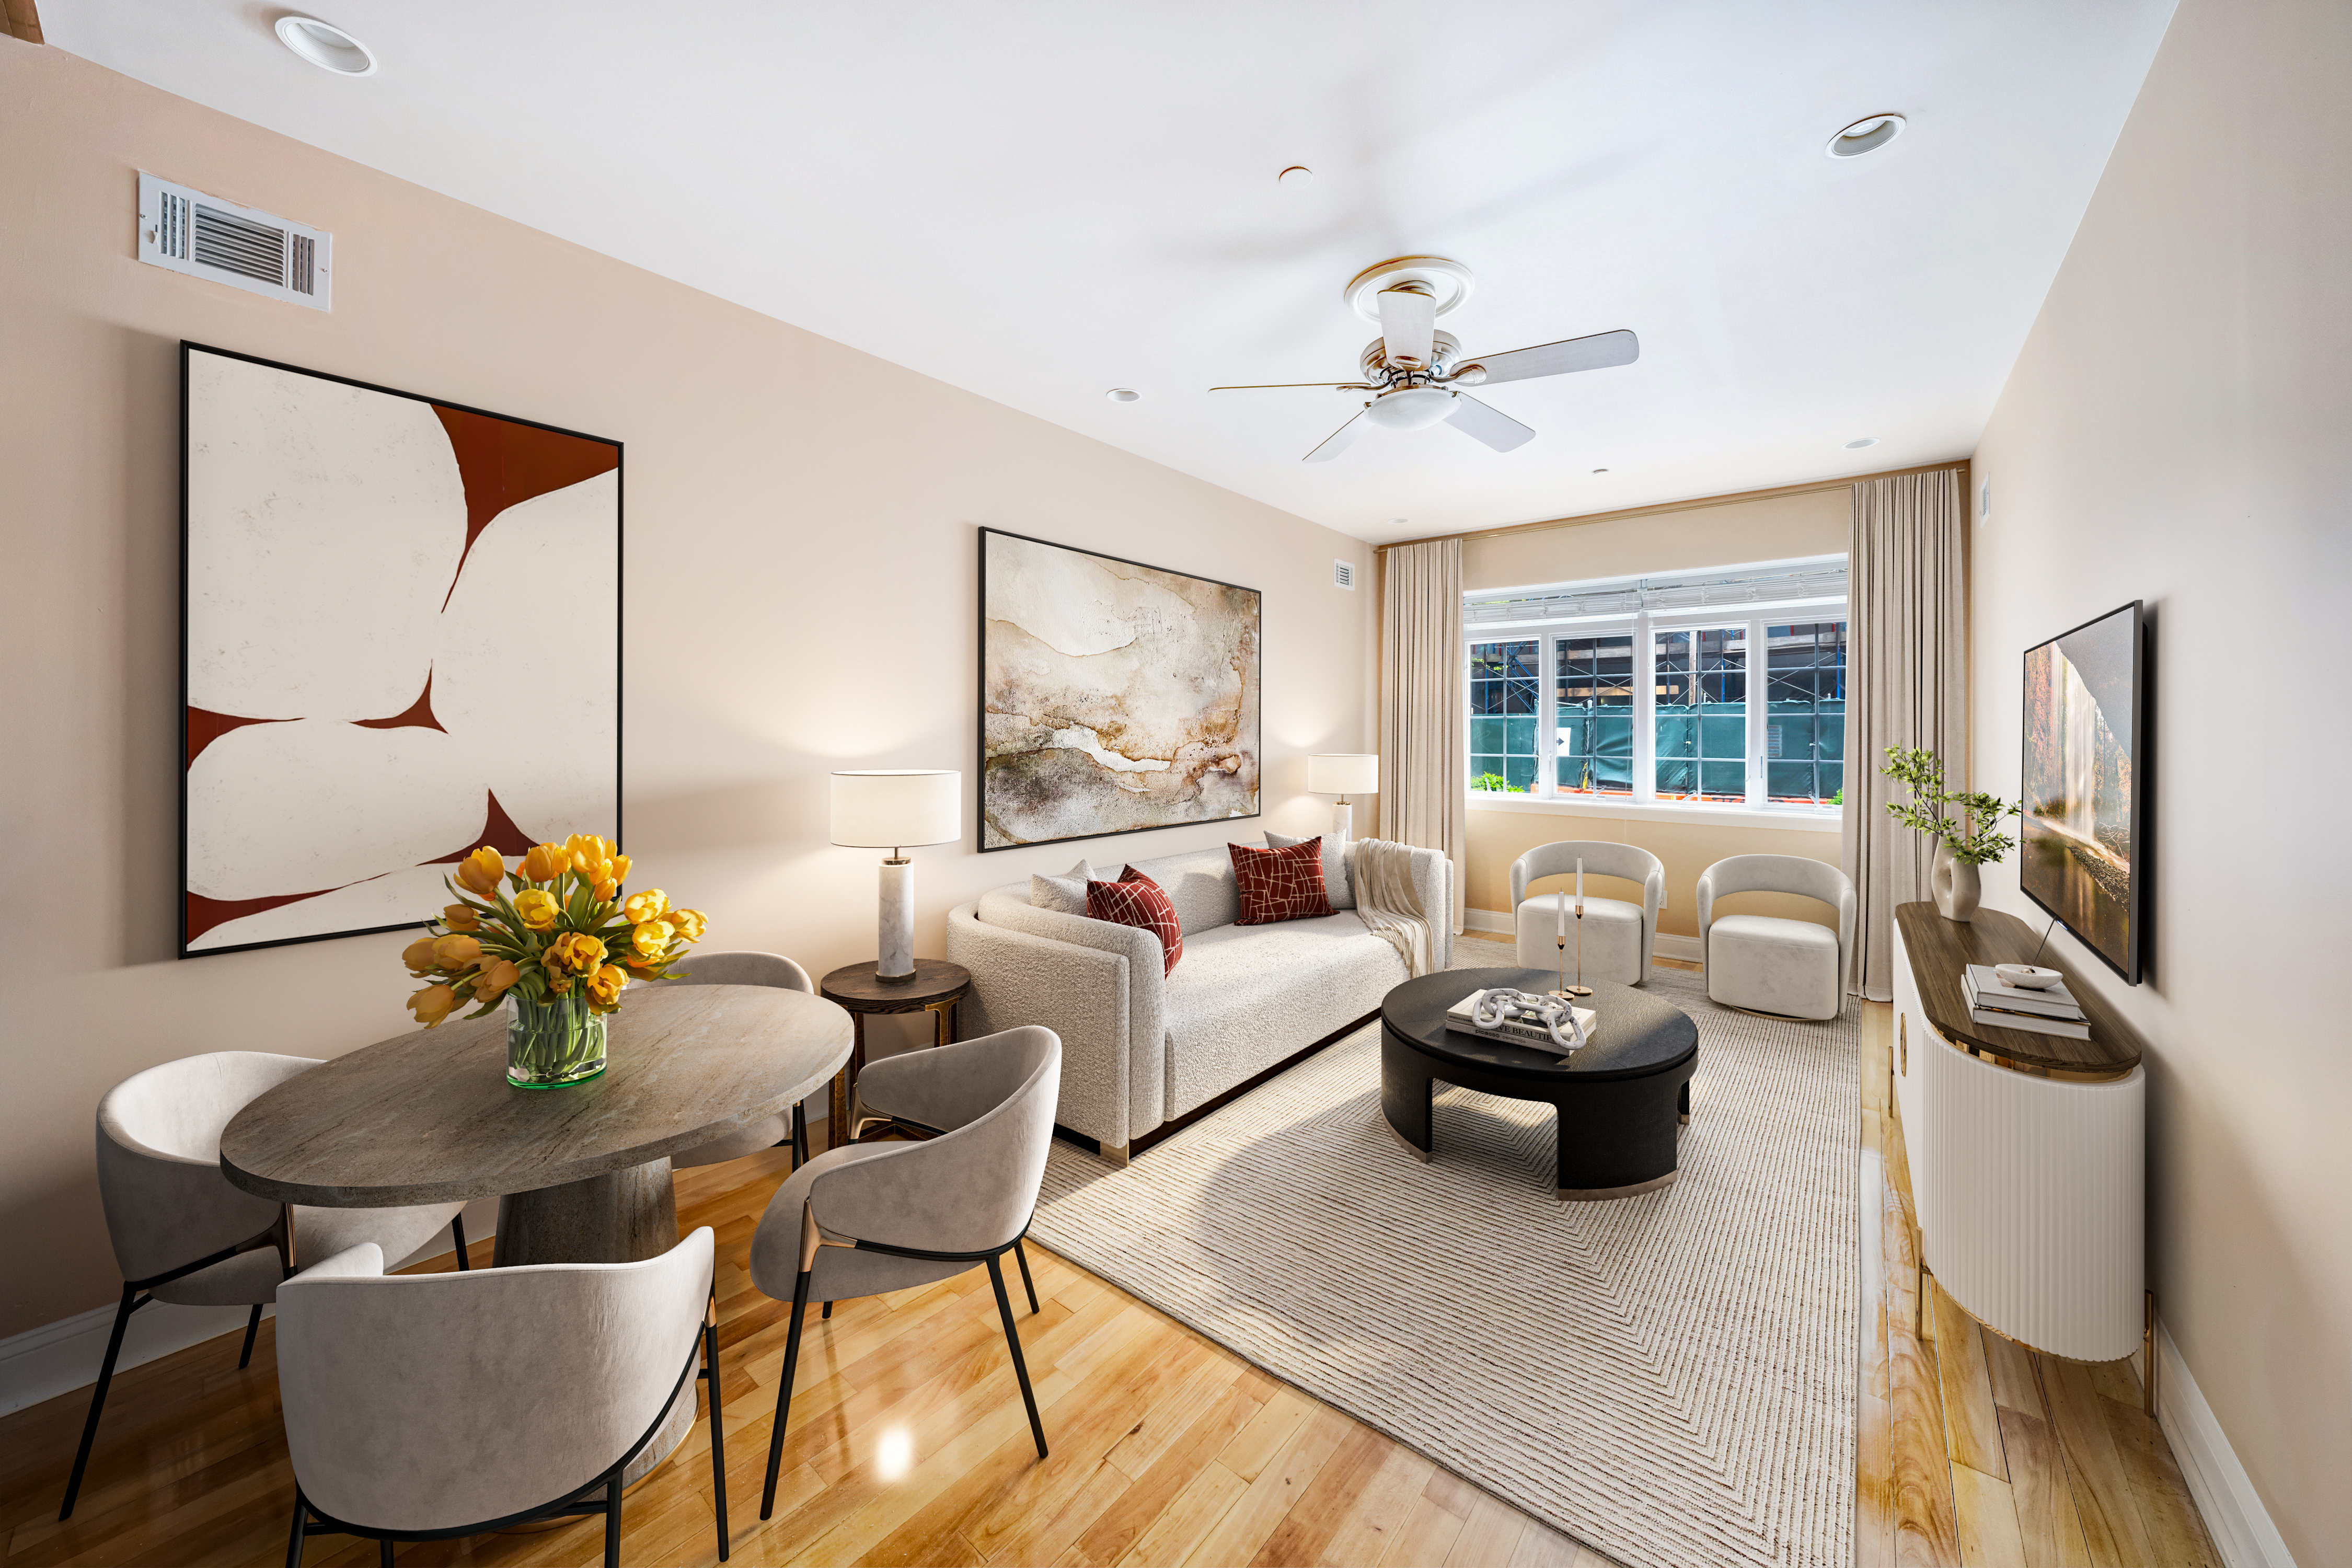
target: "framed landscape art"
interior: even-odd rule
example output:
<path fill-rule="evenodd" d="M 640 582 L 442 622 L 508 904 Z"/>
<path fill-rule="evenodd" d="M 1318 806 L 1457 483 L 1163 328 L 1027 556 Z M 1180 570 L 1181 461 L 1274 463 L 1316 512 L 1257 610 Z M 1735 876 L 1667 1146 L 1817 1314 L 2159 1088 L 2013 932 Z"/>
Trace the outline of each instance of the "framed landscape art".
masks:
<path fill-rule="evenodd" d="M 486 843 L 510 856 L 577 832 L 616 837 L 620 826 L 622 447 L 619 443 L 184 342 L 182 345 L 183 576 L 181 957 L 405 928 L 432 918 L 449 900 L 441 880 L 467 851 Z"/>
<path fill-rule="evenodd" d="M 2140 779 L 2144 710 L 2142 605 L 2137 601 L 2031 649 L 2024 655 L 2021 885 L 2027 897 L 2061 921 L 2129 984 L 2138 984 L 2141 972 L 2145 853 Z"/>
<path fill-rule="evenodd" d="M 984 528 L 980 533 L 980 847 L 985 851 L 1259 815 L 1262 595 L 1258 591 Z"/>

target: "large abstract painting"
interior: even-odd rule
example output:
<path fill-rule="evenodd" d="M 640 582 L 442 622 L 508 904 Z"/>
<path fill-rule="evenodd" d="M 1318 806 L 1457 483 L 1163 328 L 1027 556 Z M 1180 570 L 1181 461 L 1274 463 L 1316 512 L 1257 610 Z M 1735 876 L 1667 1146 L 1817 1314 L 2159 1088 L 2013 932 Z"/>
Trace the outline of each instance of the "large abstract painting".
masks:
<path fill-rule="evenodd" d="M 485 843 L 515 856 L 537 841 L 619 831 L 621 444 L 192 344 L 183 344 L 184 656 L 182 956 L 403 928 L 430 918 L 448 900 L 441 879 L 466 853 Z"/>
<path fill-rule="evenodd" d="M 2025 653 L 2021 886 L 2034 901 L 2063 922 L 2129 982 L 2138 983 L 2141 948 L 2140 821 L 2137 764 L 2141 712 L 2141 606 L 2136 602 Z"/>
<path fill-rule="evenodd" d="M 1260 784 L 1261 595 L 1257 591 L 984 528 L 981 532 L 981 846 L 982 851 L 1258 815 Z"/>

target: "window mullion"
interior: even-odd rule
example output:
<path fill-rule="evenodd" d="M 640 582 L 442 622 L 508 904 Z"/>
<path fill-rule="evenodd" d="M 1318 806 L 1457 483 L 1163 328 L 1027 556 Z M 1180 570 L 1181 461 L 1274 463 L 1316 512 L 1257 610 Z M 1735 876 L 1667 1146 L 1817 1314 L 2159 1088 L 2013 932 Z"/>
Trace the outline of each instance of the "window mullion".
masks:
<path fill-rule="evenodd" d="M 1655 804 L 1654 706 L 1656 679 L 1654 639 L 1649 612 L 1644 607 L 1634 616 L 1633 668 L 1635 677 L 1633 798 L 1639 803 Z"/>
<path fill-rule="evenodd" d="M 1548 797 L 1555 795 L 1557 702 L 1558 690 L 1557 635 L 1547 633 L 1540 635 L 1538 645 L 1538 689 L 1537 739 L 1538 766 L 1532 794 Z"/>
<path fill-rule="evenodd" d="M 1744 800 L 1750 806 L 1760 806 L 1764 800 L 1764 783 L 1768 767 L 1769 727 L 1765 719 L 1768 651 L 1765 637 L 1765 622 L 1759 617 L 1748 622 L 1748 650 L 1746 677 L 1748 747 L 1750 762 L 1747 773 Z"/>

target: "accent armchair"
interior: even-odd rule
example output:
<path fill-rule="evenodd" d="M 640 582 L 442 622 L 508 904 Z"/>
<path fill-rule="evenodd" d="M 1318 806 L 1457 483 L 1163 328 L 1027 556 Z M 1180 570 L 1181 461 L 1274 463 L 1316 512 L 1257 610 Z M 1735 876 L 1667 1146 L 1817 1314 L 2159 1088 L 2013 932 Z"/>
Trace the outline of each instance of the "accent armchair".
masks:
<path fill-rule="evenodd" d="M 1697 883 L 1697 915 L 1708 996 L 1715 1002 L 1753 1012 L 1801 1019 L 1825 1020 L 1842 1015 L 1857 908 L 1853 886 L 1838 867 L 1807 858 L 1747 854 L 1720 860 L 1703 872 Z M 1835 932 L 1811 921 L 1757 915 L 1714 916 L 1713 906 L 1717 898 L 1755 890 L 1811 898 L 1837 910 Z"/>
<path fill-rule="evenodd" d="M 1574 973 L 1576 930 L 1571 889 L 1527 898 L 1527 888 L 1538 879 L 1573 874 L 1580 858 L 1587 873 L 1642 883 L 1644 894 L 1639 906 L 1621 900 L 1587 896 L 1582 928 L 1582 971 L 1586 977 L 1639 985 L 1650 978 L 1659 909 L 1664 900 L 1664 866 L 1653 854 L 1635 847 L 1612 841 L 1560 841 L 1531 848 L 1513 864 L 1510 874 L 1518 962 L 1522 966 L 1555 970 L 1559 958 L 1556 935 L 1562 904 L 1569 906 L 1570 973 Z"/>

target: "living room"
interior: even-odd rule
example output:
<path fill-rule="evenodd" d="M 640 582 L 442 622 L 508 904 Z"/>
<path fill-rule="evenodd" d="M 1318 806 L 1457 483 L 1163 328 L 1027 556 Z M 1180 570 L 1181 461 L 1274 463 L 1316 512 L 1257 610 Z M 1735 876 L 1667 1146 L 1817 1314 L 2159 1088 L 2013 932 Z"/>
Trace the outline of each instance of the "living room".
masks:
<path fill-rule="evenodd" d="M 1 463 L 17 641 L 7 967 L 0 1521 L 26 1562 L 546 1562 L 2319 1563 L 2352 1561 L 2352 1306 L 2342 1035 L 2276 933 L 2325 929 L 2342 837 L 2220 789 L 2323 790 L 2352 763 L 2342 728 L 2214 650 L 2226 637 L 2319 668 L 2347 571 L 2347 16 L 2322 0 L 1965 6 L 1077 6 L 469 7 L 0 0 Z"/>

